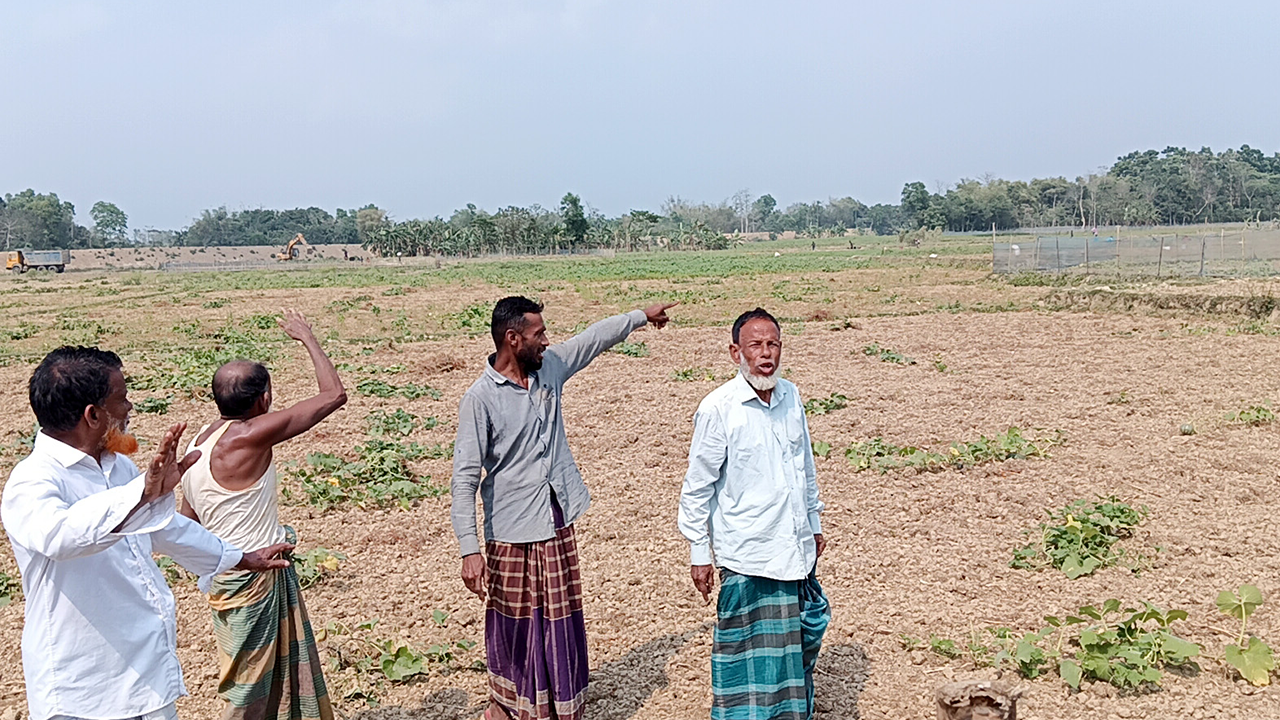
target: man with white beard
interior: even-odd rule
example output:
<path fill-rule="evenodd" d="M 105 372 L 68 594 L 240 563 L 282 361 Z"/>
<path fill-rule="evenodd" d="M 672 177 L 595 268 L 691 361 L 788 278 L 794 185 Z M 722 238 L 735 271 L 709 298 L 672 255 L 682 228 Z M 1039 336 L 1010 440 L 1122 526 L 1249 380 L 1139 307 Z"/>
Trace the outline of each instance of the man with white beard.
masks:
<path fill-rule="evenodd" d="M 828 602 L 816 578 L 816 562 L 825 548 L 815 467 L 803 405 L 795 384 L 778 377 L 782 346 L 778 321 L 761 307 L 742 314 L 733 325 L 730 354 L 741 373 L 709 394 L 699 405 L 679 509 L 679 528 L 691 545 L 691 574 L 694 585 L 708 603 L 714 584 L 714 568 L 719 568 L 721 580 L 712 653 L 713 720 L 736 718 L 806 720 L 814 713 L 813 671 L 830 614 Z"/>

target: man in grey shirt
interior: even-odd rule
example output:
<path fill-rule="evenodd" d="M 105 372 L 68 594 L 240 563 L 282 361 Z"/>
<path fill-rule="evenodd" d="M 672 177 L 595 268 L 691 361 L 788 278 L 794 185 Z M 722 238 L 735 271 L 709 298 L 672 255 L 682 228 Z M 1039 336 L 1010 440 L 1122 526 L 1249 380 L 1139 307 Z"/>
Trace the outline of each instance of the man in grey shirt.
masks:
<path fill-rule="evenodd" d="M 676 304 L 662 303 L 597 322 L 575 337 L 549 348 L 541 305 L 522 297 L 507 297 L 496 304 L 490 326 L 497 352 L 490 356 L 482 375 L 468 390 L 460 403 L 452 482 L 452 522 L 463 556 L 462 578 L 468 589 L 487 602 L 485 632 L 490 691 L 486 720 L 509 718 L 582 718 L 589 669 L 573 523 L 585 512 L 591 499 L 567 444 L 560 403 L 564 383 L 601 353 L 625 339 L 633 330 L 649 323 L 660 329 L 669 321 L 665 311 Z M 477 487 L 484 503 L 485 557 L 480 554 L 475 507 Z"/>

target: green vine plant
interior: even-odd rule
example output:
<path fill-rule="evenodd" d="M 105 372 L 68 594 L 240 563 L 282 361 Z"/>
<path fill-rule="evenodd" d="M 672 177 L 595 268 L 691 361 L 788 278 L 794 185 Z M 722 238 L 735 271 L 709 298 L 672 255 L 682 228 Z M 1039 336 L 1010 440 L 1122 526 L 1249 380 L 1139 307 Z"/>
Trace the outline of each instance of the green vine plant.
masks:
<path fill-rule="evenodd" d="M 1188 613 L 1177 609 L 1165 611 L 1146 601 L 1138 607 L 1126 607 L 1120 600 L 1110 599 L 1097 606 L 1083 606 L 1074 615 L 1045 617 L 1046 628 L 1020 635 L 1005 627 L 988 628 L 985 632 L 975 631 L 966 645 L 932 633 L 927 642 L 929 652 L 949 660 L 967 657 L 976 668 L 990 667 L 1012 670 L 1025 679 L 1035 679 L 1054 672 L 1070 688 L 1077 689 L 1085 682 L 1104 682 L 1126 691 L 1153 690 L 1159 686 L 1167 669 L 1174 668 L 1184 672 L 1199 671 L 1195 659 L 1202 653 L 1199 645 L 1179 637 L 1172 629 L 1173 624 L 1185 620 Z M 909 652 L 924 648 L 924 643 L 903 634 L 898 643 Z"/>
<path fill-rule="evenodd" d="M 862 348 L 862 353 L 866 356 L 879 359 L 882 362 L 901 365 L 915 365 L 917 361 L 899 352 L 886 347 L 882 347 L 877 343 L 873 343 Z"/>
<path fill-rule="evenodd" d="M 17 577 L 11 575 L 4 571 L 0 571 L 0 607 L 3 607 L 22 597 L 21 582 Z"/>
<path fill-rule="evenodd" d="M 824 415 L 846 407 L 848 403 L 848 398 L 841 394 L 835 393 L 831 393 L 828 398 L 812 398 L 804 403 L 804 410 L 808 416 Z"/>
<path fill-rule="evenodd" d="M 1224 651 L 1224 660 L 1238 671 L 1243 678 L 1254 686 L 1267 686 L 1270 682 L 1270 674 L 1275 668 L 1275 661 L 1271 648 L 1259 638 L 1248 634 L 1248 619 L 1263 602 L 1262 594 L 1256 586 L 1243 585 L 1235 591 L 1223 591 L 1217 596 L 1216 605 L 1222 613 L 1241 622 L 1236 643 L 1227 645 Z"/>
<path fill-rule="evenodd" d="M 385 638 L 374 634 L 379 621 L 375 619 L 349 626 L 332 620 L 316 632 L 316 638 L 328 658 L 331 681 L 338 696 L 348 701 L 363 700 L 369 707 L 377 707 L 387 684 L 398 685 L 429 674 L 435 668 L 443 675 L 465 670 L 483 671 L 485 667 L 483 660 L 474 660 L 465 666 L 461 664 L 462 657 L 477 645 L 473 640 L 458 640 L 420 648 L 402 640 Z M 446 627 L 448 615 L 438 610 L 433 612 L 433 620 L 438 627 Z"/>
<path fill-rule="evenodd" d="M 874 469 L 882 473 L 901 468 L 932 472 L 953 468 L 962 469 L 988 463 L 1018 459 L 1047 458 L 1049 448 L 1063 443 L 1062 431 L 1039 437 L 1026 437 L 1018 427 L 1011 427 L 1004 432 L 990 437 L 981 434 L 977 440 L 952 443 L 944 453 L 913 446 L 898 446 L 877 437 L 851 444 L 844 452 L 855 472 Z"/>
<path fill-rule="evenodd" d="M 307 589 L 314 586 L 330 575 L 337 572 L 341 568 L 341 563 L 348 558 L 345 554 L 320 547 L 301 553 L 294 553 L 292 557 L 294 569 L 298 577 L 300 589 Z"/>
<path fill-rule="evenodd" d="M 1136 573 L 1148 562 L 1144 556 L 1128 552 L 1116 544 L 1132 536 L 1134 530 L 1150 513 L 1146 506 L 1136 508 L 1111 495 L 1095 502 L 1076 500 L 1059 510 L 1046 510 L 1049 520 L 1026 532 L 1033 541 L 1015 550 L 1010 566 L 1019 569 L 1039 570 L 1048 567 L 1060 570 L 1072 580 L 1089 575 L 1102 568 L 1121 565 Z"/>

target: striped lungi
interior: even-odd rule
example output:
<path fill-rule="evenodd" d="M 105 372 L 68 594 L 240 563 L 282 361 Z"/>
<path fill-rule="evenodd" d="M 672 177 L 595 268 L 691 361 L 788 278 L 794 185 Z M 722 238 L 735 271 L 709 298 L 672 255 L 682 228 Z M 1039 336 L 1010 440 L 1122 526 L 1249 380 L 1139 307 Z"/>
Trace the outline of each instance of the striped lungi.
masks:
<path fill-rule="evenodd" d="M 293 567 L 289 567 L 260 573 L 244 572 L 225 573 L 215 578 L 209 597 L 220 660 L 219 695 L 229 703 L 224 720 L 332 720 L 333 715 L 311 626 L 301 597 L 297 575 Z M 296 534 L 287 527 L 287 542 L 296 542 Z"/>
<path fill-rule="evenodd" d="M 814 713 L 813 673 L 824 633 L 830 619 L 829 604 L 813 572 L 802 581 L 782 581 L 743 575 L 722 568 L 712 652 L 713 720 L 808 720 Z"/>
<path fill-rule="evenodd" d="M 586 638 L 576 546 L 573 526 L 563 527 L 563 513 L 553 500 L 553 513 L 557 529 L 553 540 L 515 544 L 492 541 L 486 543 L 487 566 L 490 573 L 485 631 L 491 700 L 517 720 L 579 720 L 583 716 L 589 673 Z"/>

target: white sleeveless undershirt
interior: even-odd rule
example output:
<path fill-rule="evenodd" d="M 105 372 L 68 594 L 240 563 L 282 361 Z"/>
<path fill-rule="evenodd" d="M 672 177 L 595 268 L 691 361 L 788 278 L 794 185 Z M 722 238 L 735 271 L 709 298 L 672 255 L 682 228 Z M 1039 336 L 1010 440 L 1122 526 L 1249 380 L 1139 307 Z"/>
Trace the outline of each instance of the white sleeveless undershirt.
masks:
<path fill-rule="evenodd" d="M 217 536 L 246 552 L 250 552 L 285 541 L 286 532 L 279 522 L 278 511 L 277 478 L 275 464 L 271 463 L 261 478 L 244 490 L 232 491 L 220 486 L 213 477 L 210 464 L 216 445 L 232 422 L 228 421 L 199 445 L 193 440 L 188 451 L 199 449 L 202 455 L 182 478 L 183 494 L 204 527 Z M 210 426 L 205 426 L 197 436 L 205 431 Z"/>

